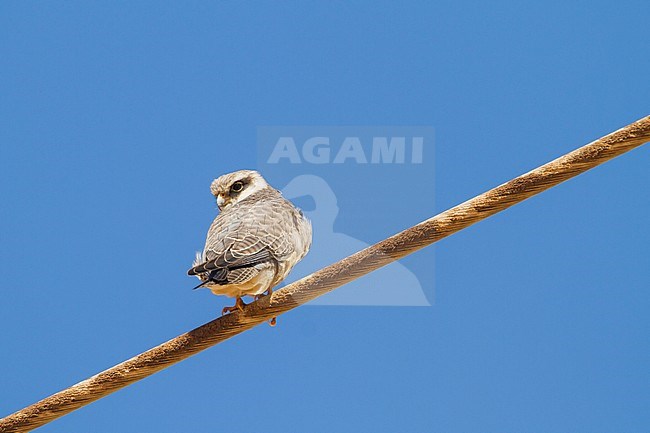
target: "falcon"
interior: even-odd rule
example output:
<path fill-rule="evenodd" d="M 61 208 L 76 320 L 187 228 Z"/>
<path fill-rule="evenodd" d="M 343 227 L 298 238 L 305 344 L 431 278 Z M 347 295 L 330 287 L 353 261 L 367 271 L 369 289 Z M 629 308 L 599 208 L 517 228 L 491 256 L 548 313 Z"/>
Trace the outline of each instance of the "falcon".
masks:
<path fill-rule="evenodd" d="M 198 253 L 188 275 L 198 277 L 201 282 L 194 288 L 206 287 L 216 295 L 225 295 L 236 299 L 235 305 L 222 309 L 222 315 L 242 308 L 246 305 L 242 299 L 243 296 L 252 296 L 256 299 L 265 294 L 270 295 L 274 287 L 286 278 L 293 267 L 307 254 L 312 242 L 312 230 L 310 221 L 304 216 L 303 212 L 282 196 L 281 192 L 271 187 L 257 171 L 241 170 L 223 175 L 213 181 L 210 188 L 220 212 L 209 227 L 203 253 Z M 275 317 L 270 323 L 275 325 Z"/>

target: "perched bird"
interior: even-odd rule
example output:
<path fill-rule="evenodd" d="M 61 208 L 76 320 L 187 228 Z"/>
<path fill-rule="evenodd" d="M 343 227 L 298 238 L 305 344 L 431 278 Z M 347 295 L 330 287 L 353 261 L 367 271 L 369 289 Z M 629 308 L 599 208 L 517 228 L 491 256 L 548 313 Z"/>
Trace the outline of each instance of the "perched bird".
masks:
<path fill-rule="evenodd" d="M 292 268 L 306 255 L 311 245 L 312 237 L 311 223 L 300 210 L 282 196 L 280 192 L 269 185 L 257 171 L 241 170 L 218 177 L 211 183 L 211 192 L 216 199 L 220 212 L 209 228 L 203 253 L 198 253 L 188 275 L 197 276 L 201 282 L 196 288 L 207 287 L 216 295 L 224 295 L 236 298 L 235 306 L 223 308 L 222 314 L 244 308 L 243 296 L 254 296 L 257 300 L 263 293 L 270 295 L 274 287 L 287 277 Z M 270 324 L 275 325 L 275 317 Z"/>

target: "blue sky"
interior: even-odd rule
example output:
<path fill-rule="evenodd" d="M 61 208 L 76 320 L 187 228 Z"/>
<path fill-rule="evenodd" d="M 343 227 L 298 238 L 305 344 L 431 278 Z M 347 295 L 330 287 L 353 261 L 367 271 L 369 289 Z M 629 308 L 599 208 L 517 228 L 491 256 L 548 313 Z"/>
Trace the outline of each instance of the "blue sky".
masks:
<path fill-rule="evenodd" d="M 372 243 L 650 113 L 648 2 L 408 2 L 256 2 L 247 4 L 206 2 L 4 2 L 0 3 L 0 119 L 0 329 L 0 411 L 3 416 L 213 318 L 229 300 L 189 290 L 195 282 L 184 275 L 216 210 L 208 188 L 213 177 L 236 169 L 257 167 L 257 127 L 279 125 L 421 125 L 435 128 L 435 163 L 428 175 L 418 176 L 423 198 L 398 203 L 377 184 L 372 215 L 340 206 L 348 235 Z M 41 428 L 43 432 L 72 431 L 250 431 L 645 432 L 650 424 L 650 345 L 649 181 L 650 149 L 640 148 L 403 260 L 403 265 L 415 272 L 426 291 L 436 287 L 431 307 L 304 307 L 282 316 L 276 328 L 261 326 Z M 365 184 L 361 174 L 350 171 L 338 180 L 351 187 Z"/>

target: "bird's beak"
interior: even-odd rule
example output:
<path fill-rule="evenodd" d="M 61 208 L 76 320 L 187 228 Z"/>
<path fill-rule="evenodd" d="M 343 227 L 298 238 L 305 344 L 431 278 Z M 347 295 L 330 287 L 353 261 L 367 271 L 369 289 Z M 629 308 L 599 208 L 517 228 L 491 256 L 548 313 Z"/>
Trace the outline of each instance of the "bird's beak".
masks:
<path fill-rule="evenodd" d="M 217 204 L 220 209 L 222 208 L 225 202 L 225 200 L 221 194 L 219 194 L 216 199 L 217 199 Z"/>

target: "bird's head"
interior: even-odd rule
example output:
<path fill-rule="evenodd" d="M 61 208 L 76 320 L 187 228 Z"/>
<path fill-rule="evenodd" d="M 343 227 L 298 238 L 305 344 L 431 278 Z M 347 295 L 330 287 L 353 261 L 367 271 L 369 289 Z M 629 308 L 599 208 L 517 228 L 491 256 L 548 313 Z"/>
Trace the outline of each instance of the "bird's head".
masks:
<path fill-rule="evenodd" d="M 211 192 L 215 197 L 217 201 L 217 206 L 222 210 L 267 187 L 268 183 L 264 179 L 257 171 L 249 170 L 242 170 L 223 175 L 213 181 L 211 185 Z"/>

